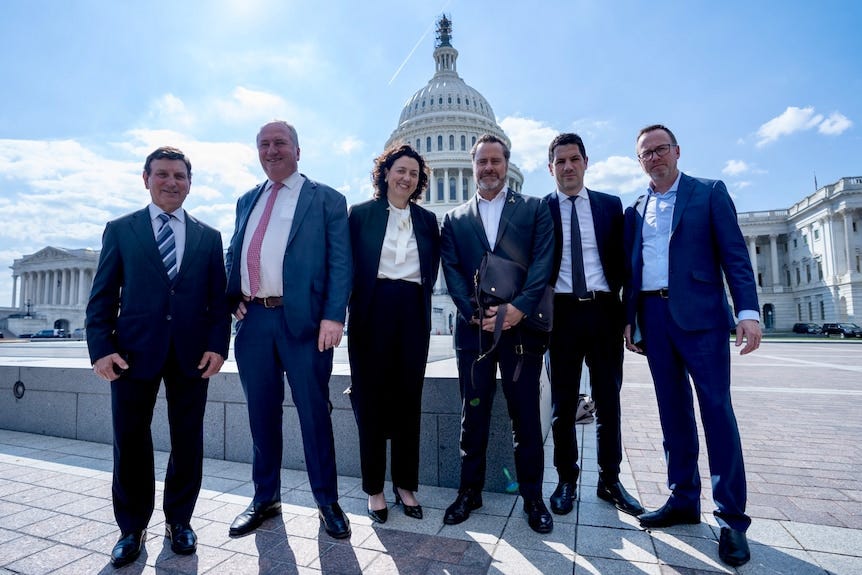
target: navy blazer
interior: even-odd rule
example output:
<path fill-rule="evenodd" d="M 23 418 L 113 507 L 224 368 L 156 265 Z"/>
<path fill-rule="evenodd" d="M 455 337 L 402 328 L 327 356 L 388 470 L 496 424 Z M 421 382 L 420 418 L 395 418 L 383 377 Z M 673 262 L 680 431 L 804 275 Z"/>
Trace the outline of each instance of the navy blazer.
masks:
<path fill-rule="evenodd" d="M 317 337 L 320 322 L 325 319 L 344 323 L 351 284 L 352 263 L 345 197 L 334 189 L 306 178 L 299 195 L 283 261 L 283 306 L 288 332 L 295 338 Z M 227 293 L 230 309 L 234 310 L 243 297 L 241 286 L 241 269 L 242 247 L 249 216 L 265 188 L 267 182 L 263 182 L 239 198 L 236 209 L 236 227 L 225 258 L 227 269 Z"/>
<path fill-rule="evenodd" d="M 127 360 L 131 378 L 152 379 L 162 371 L 172 346 L 182 372 L 191 378 L 202 373 L 197 367 L 205 351 L 215 352 L 227 359 L 230 334 L 230 318 L 225 297 L 225 274 L 220 233 L 186 213 L 184 255 L 178 272 L 172 283 L 168 277 L 155 241 L 149 210 L 145 208 L 108 223 L 103 234 L 101 254 L 86 313 L 86 335 L 91 362 L 116 352 Z"/>
<path fill-rule="evenodd" d="M 619 294 L 623 283 L 625 271 L 623 237 L 623 215 L 622 202 L 618 196 L 587 189 L 592 215 L 594 229 L 600 260 L 606 280 L 612 293 Z M 542 198 L 549 206 L 554 225 L 555 244 L 554 255 L 554 263 L 550 281 L 551 286 L 556 284 L 560 269 L 563 245 L 562 228 L 559 199 L 556 191 Z M 570 205 L 564 207 L 571 209 Z"/>
<path fill-rule="evenodd" d="M 355 328 L 367 328 L 366 323 L 373 319 L 368 314 L 379 267 L 381 252 L 389 215 L 389 204 L 386 197 L 380 197 L 352 206 L 349 211 L 349 223 L 354 266 L 354 273 L 348 322 L 348 333 Z M 433 213 L 415 203 L 411 203 L 410 210 L 411 220 L 417 244 L 420 265 L 421 283 L 423 288 L 426 324 L 425 329 L 430 333 L 431 325 L 431 296 L 438 274 L 440 258 L 439 230 L 436 217 Z M 396 315 L 399 310 L 392 310 Z"/>
<path fill-rule="evenodd" d="M 668 285 L 670 296 L 668 303 L 671 316 L 678 326 L 685 330 L 732 329 L 734 322 L 727 300 L 724 284 L 726 280 L 736 312 L 743 310 L 759 310 L 755 280 L 746 244 L 738 224 L 735 207 L 723 181 L 694 178 L 681 174 L 672 220 L 669 247 Z M 625 212 L 625 236 L 627 279 L 624 291 L 627 323 L 637 327 L 636 315 L 643 270 L 642 249 L 643 216 L 648 195 L 643 195 Z"/>
<path fill-rule="evenodd" d="M 548 285 L 553 265 L 554 251 L 553 225 L 547 204 L 539 198 L 526 196 L 507 189 L 504 207 L 502 211 L 495 248 L 491 250 L 478 210 L 477 196 L 449 211 L 444 218 L 441 231 L 441 252 L 442 266 L 449 293 L 458 310 L 455 333 L 455 346 L 459 349 L 469 349 L 477 346 L 476 326 L 470 326 L 470 319 L 477 314 L 474 279 L 484 254 L 489 251 L 519 263 L 527 268 L 527 276 L 522 291 L 510 302 L 527 316 L 533 314 Z"/>

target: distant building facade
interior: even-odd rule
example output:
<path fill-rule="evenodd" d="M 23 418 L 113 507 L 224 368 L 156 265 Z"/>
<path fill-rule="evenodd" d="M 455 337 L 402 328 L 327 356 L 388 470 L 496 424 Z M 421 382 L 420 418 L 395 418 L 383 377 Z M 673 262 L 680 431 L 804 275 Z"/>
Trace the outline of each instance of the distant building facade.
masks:
<path fill-rule="evenodd" d="M 41 329 L 52 328 L 63 329 L 69 334 L 75 329 L 84 327 L 85 310 L 99 258 L 99 251 L 88 249 L 66 249 L 49 246 L 37 252 L 15 260 L 12 265 L 13 279 L 12 306 L 6 315 L 4 328 L 13 335 L 32 333 Z"/>
<path fill-rule="evenodd" d="M 752 264 L 757 279 L 762 321 L 767 330 L 787 331 L 796 322 L 822 322 L 845 321 L 859 323 L 862 319 L 862 177 L 845 177 L 832 184 L 824 186 L 787 209 L 739 213 L 738 220 L 747 243 Z"/>

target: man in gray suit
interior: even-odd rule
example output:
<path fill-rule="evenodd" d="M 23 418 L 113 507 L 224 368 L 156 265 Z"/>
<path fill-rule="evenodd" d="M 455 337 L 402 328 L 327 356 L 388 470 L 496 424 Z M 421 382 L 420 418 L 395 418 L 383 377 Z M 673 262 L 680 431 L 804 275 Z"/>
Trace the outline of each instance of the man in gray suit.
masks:
<path fill-rule="evenodd" d="M 296 129 L 282 120 L 263 125 L 257 136 L 259 159 L 268 179 L 238 199 L 235 231 L 227 253 L 228 301 L 236 319 L 235 353 L 240 377 L 247 401 L 253 445 L 253 479 L 256 491 L 251 505 L 230 525 L 230 536 L 244 536 L 281 511 L 282 411 L 285 374 L 298 412 L 310 484 L 325 532 L 336 538 L 350 537 L 350 523 L 338 504 L 337 479 L 333 435 L 330 416 L 329 386 L 334 350 L 341 341 L 351 283 L 352 261 L 345 196 L 327 186 L 310 180 L 296 170 L 300 154 Z"/>

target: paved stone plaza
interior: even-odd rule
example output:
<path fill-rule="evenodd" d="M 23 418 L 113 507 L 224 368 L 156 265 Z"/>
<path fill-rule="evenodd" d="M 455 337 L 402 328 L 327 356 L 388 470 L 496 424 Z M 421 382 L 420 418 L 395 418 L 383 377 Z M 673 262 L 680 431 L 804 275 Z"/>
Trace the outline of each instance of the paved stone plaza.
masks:
<path fill-rule="evenodd" d="M 702 454 L 704 524 L 648 532 L 638 529 L 636 519 L 623 515 L 596 498 L 595 426 L 582 425 L 583 469 L 577 507 L 569 516 L 555 516 L 555 530 L 544 536 L 530 531 L 516 495 L 485 493 L 483 507 L 461 526 L 443 526 L 443 510 L 455 497 L 454 489 L 421 486 L 419 494 L 426 518 L 418 522 L 393 509 L 386 525 L 373 525 L 365 515 L 365 498 L 357 478 L 340 478 L 341 503 L 352 519 L 353 536 L 345 542 L 331 540 L 319 527 L 305 472 L 283 470 L 284 513 L 244 539 L 229 539 L 227 525 L 251 501 L 250 465 L 207 459 L 203 489 L 192 523 L 200 538 L 197 555 L 176 557 L 165 544 L 163 518 L 159 510 L 153 515 L 146 550 L 138 561 L 118 573 L 284 574 L 350 573 L 470 575 L 475 574 L 633 574 L 760 573 L 856 575 L 862 573 L 862 490 L 856 478 L 862 473 L 862 342 L 808 340 L 768 341 L 753 356 L 734 356 L 734 402 L 742 433 L 749 483 L 751 562 L 734 572 L 717 559 L 717 528 L 710 512 L 708 467 Z M 0 575 L 58 573 L 78 574 L 113 573 L 108 555 L 118 536 L 111 509 L 111 446 L 0 429 Z M 627 353 L 623 389 L 624 445 L 623 482 L 650 510 L 662 504 L 667 496 L 657 409 L 645 359 Z M 546 450 L 545 498 L 555 486 L 550 435 Z M 435 338 L 431 357 L 443 357 L 451 350 L 448 338 Z M 2 402 L 13 401 L 10 382 L 2 382 Z M 167 454 L 157 453 L 158 473 L 163 473 Z"/>

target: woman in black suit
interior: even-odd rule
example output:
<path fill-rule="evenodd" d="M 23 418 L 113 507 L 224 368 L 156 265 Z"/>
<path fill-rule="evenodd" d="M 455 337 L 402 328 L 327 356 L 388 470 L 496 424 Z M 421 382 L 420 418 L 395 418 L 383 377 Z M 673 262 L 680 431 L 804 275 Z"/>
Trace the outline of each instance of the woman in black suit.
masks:
<path fill-rule="evenodd" d="M 376 522 L 384 523 L 389 515 L 383 490 L 386 467 L 386 440 L 391 439 L 391 474 L 396 505 L 402 504 L 405 515 L 421 520 L 422 510 L 413 493 L 418 489 L 419 433 L 422 390 L 431 329 L 431 294 L 438 272 L 440 256 L 439 229 L 435 215 L 415 203 L 428 184 L 429 170 L 420 154 L 408 145 L 395 145 L 376 158 L 372 176 L 375 191 L 372 200 L 350 207 L 349 219 L 354 265 L 353 290 L 351 295 L 348 322 L 348 347 L 352 380 L 350 396 L 359 432 L 362 485 L 368 496 L 368 515 Z"/>

